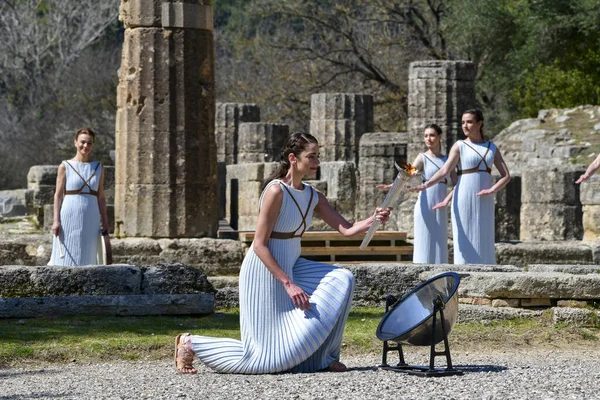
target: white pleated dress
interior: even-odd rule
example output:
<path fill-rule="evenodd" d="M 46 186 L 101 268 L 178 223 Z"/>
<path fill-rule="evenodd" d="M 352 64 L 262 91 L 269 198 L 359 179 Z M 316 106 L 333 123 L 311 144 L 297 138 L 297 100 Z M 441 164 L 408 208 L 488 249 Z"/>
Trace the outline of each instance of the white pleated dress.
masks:
<path fill-rule="evenodd" d="M 432 211 L 432 207 L 444 200 L 447 195 L 447 186 L 448 178 L 445 179 L 423 191 L 420 192 L 414 209 L 414 232 L 413 263 L 440 264 L 448 264 L 447 223 L 447 211 L 446 207 Z M 446 155 L 441 158 L 431 157 L 421 153 L 424 165 L 422 175 L 424 181 L 429 180 L 443 165 L 447 159 Z"/>
<path fill-rule="evenodd" d="M 491 188 L 492 184 L 491 167 L 492 169 L 496 147 L 492 142 L 484 142 L 479 144 L 462 141 L 458 141 L 460 151 L 459 172 L 458 182 L 455 187 L 452 204 L 452 217 L 454 252 L 454 264 L 495 264 L 495 204 L 493 195 L 477 196 L 478 191 Z M 478 172 L 464 173 L 464 172 L 477 167 Z"/>
<path fill-rule="evenodd" d="M 65 194 L 60 211 L 60 221 L 61 225 L 60 236 L 64 257 L 60 259 L 59 243 L 54 236 L 53 241 L 53 248 L 51 258 L 47 265 L 66 266 L 76 266 L 93 265 L 97 263 L 97 255 L 98 237 L 100 230 L 100 215 L 97 195 L 90 194 L 90 189 L 97 192 L 99 185 L 103 166 L 98 162 L 83 163 L 72 161 L 63 161 L 66 171 L 65 191 L 76 191 L 81 189 L 81 194 Z M 83 180 L 88 181 L 88 186 Z"/>
<path fill-rule="evenodd" d="M 200 361 L 216 371 L 224 373 L 259 374 L 287 371 L 298 372 L 312 372 L 327 368 L 330 362 L 339 358 L 344 327 L 349 313 L 354 286 L 354 278 L 350 271 L 330 265 L 300 258 L 300 236 L 289 239 L 275 239 L 271 237 L 267 244 L 270 251 L 291 280 L 310 296 L 311 310 L 303 311 L 295 308 L 291 299 L 281 283 L 277 281 L 254 252 L 252 246 L 246 255 L 241 268 L 239 285 L 241 340 L 191 335 L 192 347 Z M 303 190 L 296 190 L 276 179 L 268 185 L 265 191 L 273 184 L 281 185 L 284 193 L 282 207 L 274 228 L 274 233 L 303 232 L 310 224 L 314 207 L 318 201 L 317 192 L 306 183 Z M 303 218 L 299 209 L 305 214 L 306 225 L 302 224 Z"/>

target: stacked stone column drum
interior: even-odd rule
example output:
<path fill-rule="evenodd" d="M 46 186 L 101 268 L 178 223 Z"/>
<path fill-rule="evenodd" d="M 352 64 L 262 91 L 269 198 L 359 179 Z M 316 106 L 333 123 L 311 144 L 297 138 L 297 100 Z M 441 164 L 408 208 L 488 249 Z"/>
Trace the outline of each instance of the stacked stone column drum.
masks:
<path fill-rule="evenodd" d="M 423 138 L 423 130 L 426 125 L 434 123 L 442 127 L 444 143 L 448 152 L 455 141 L 464 137 L 461 127 L 462 112 L 475 106 L 475 86 L 476 68 L 473 63 L 466 61 L 418 61 L 410 64 L 409 70 L 408 117 L 408 132 L 410 140 L 408 148 L 408 159 L 413 160 L 419 152 L 424 151 Z"/>
<path fill-rule="evenodd" d="M 201 0 L 181 2 L 142 0 L 121 1 L 120 18 L 126 26 L 117 94 L 116 141 L 116 176 L 115 201 L 117 226 L 116 233 L 121 236 L 176 237 L 215 236 L 218 228 L 217 169 L 215 131 L 215 104 L 213 22 L 211 0 Z"/>
<path fill-rule="evenodd" d="M 360 156 L 359 173 L 360 177 L 358 190 L 359 198 L 356 209 L 356 219 L 360 220 L 373 214 L 376 208 L 382 204 L 387 192 L 376 188 L 377 184 L 389 184 L 393 182 L 397 173 L 394 162 L 407 162 L 407 148 L 408 140 L 406 132 L 380 132 L 378 133 L 368 133 L 362 136 L 360 143 Z M 398 207 L 394 211 L 385 229 L 391 230 L 398 229 L 406 230 L 412 223 L 412 217 L 408 220 L 400 218 L 403 213 L 398 210 L 403 207 Z"/>
<path fill-rule="evenodd" d="M 522 174 L 522 200 L 520 222 L 520 240 L 525 241 L 536 241 L 543 240 L 550 241 L 573 240 L 581 240 L 583 236 L 582 215 L 582 205 L 580 199 L 580 188 L 575 182 L 580 175 L 586 170 L 584 165 L 562 167 L 526 169 Z"/>
<path fill-rule="evenodd" d="M 237 164 L 238 148 L 239 127 L 242 122 L 260 122 L 260 109 L 257 104 L 249 103 L 217 103 L 216 108 L 216 113 L 215 132 L 217 147 L 218 188 L 219 210 L 219 219 L 226 218 L 227 211 L 225 206 L 227 201 L 226 186 L 226 165 Z"/>
<path fill-rule="evenodd" d="M 267 162 L 278 161 L 278 156 L 281 149 L 284 145 L 290 133 L 288 125 L 268 123 L 242 123 L 239 127 L 239 136 L 238 140 L 239 146 L 239 152 L 237 157 L 239 163 Z"/>
<path fill-rule="evenodd" d="M 320 147 L 320 155 L 321 161 L 353 161 L 358 165 L 358 148 L 360 139 L 363 134 L 374 130 L 373 115 L 373 99 L 371 95 L 346 93 L 321 93 L 311 95 L 311 110 L 310 133 L 318 139 Z"/>

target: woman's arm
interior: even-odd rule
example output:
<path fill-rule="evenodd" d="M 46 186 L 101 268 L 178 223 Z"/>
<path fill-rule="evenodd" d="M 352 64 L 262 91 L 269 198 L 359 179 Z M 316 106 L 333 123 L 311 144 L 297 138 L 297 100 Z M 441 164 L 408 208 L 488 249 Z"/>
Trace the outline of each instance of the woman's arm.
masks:
<path fill-rule="evenodd" d="M 600 153 L 595 159 L 588 167 L 585 173 L 579 177 L 579 179 L 574 183 L 579 184 L 587 180 L 593 175 L 597 172 L 598 169 L 600 169 Z"/>
<path fill-rule="evenodd" d="M 511 178 L 507 165 L 504 161 L 499 149 L 497 149 L 495 153 L 494 160 L 494 164 L 499 172 L 500 174 L 500 178 L 490 189 L 486 189 L 481 191 L 477 193 L 477 196 L 487 195 L 494 194 L 508 184 Z"/>
<path fill-rule="evenodd" d="M 379 220 L 381 223 L 385 223 L 388 219 L 390 214 L 390 209 L 384 210 L 380 208 L 376 209 L 375 215 L 358 222 L 352 223 L 348 221 L 334 209 L 323 194 L 317 191 L 318 193 L 318 202 L 315 211 L 328 225 L 345 236 L 353 236 L 360 233 L 366 232 L 372 224 L 375 219 Z"/>
<path fill-rule="evenodd" d="M 286 291 L 292 300 L 295 307 L 304 310 L 310 309 L 309 296 L 299 287 L 295 285 L 287 274 L 280 266 L 270 251 L 267 245 L 269 239 L 280 212 L 283 201 L 283 193 L 282 188 L 278 185 L 272 185 L 267 191 L 264 196 L 262 205 L 259 214 L 253 245 L 254 252 L 277 280 L 282 283 Z"/>
<path fill-rule="evenodd" d="M 60 211 L 64 197 L 64 193 L 66 180 L 66 168 L 64 164 L 65 163 L 61 163 L 58 168 L 55 193 L 54 195 L 53 218 L 53 222 L 52 231 L 55 236 L 58 236 L 60 233 L 61 224 L 60 217 Z"/>
<path fill-rule="evenodd" d="M 460 158 L 460 151 L 458 143 L 455 143 L 452 147 L 448 156 L 448 160 L 444 164 L 429 180 L 420 185 L 408 189 L 410 190 L 415 191 L 422 191 L 426 189 L 439 182 L 451 173 L 452 170 L 456 168 Z"/>

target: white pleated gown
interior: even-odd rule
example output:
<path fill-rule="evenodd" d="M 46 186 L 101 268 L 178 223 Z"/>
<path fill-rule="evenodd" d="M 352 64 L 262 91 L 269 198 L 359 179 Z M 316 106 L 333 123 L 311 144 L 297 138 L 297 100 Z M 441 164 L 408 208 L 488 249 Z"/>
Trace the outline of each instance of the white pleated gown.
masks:
<path fill-rule="evenodd" d="M 349 313 L 354 286 L 354 278 L 350 271 L 330 265 L 300 258 L 300 237 L 291 239 L 269 239 L 268 247 L 283 270 L 289 275 L 290 279 L 310 296 L 311 309 L 306 311 L 296 309 L 282 284 L 276 280 L 250 247 L 241 267 L 239 285 L 241 340 L 195 336 L 191 337 L 192 347 L 198 358 L 206 365 L 218 372 L 249 374 L 275 373 L 283 371 L 312 372 L 327 368 L 330 362 L 339 358 L 344 327 Z M 285 188 L 282 207 L 274 228 L 274 232 L 294 232 L 301 225 L 302 219 L 300 212 Z M 312 218 L 312 212 L 318 201 L 316 191 L 306 184 L 303 190 L 296 190 L 277 180 L 267 185 L 279 184 L 288 188 L 304 213 L 308 210 L 306 221 L 308 227 Z M 311 191 L 315 191 L 312 200 L 308 205 Z"/>
<path fill-rule="evenodd" d="M 452 206 L 452 217 L 454 252 L 454 264 L 495 264 L 495 204 L 493 195 L 477 196 L 478 191 L 491 188 L 492 184 L 492 175 L 483 171 L 460 175 L 454 191 Z M 459 164 L 461 171 L 476 167 L 479 164 L 479 170 L 486 170 L 484 162 L 480 164 L 481 158 L 485 153 L 485 160 L 488 166 L 492 169 L 496 147 L 492 142 L 486 155 L 488 141 L 480 144 L 471 143 L 467 144 L 463 141 L 458 141 L 460 149 L 460 159 Z"/>
<path fill-rule="evenodd" d="M 60 240 L 63 248 L 64 258 L 60 258 L 59 245 L 57 239 L 53 236 L 53 248 L 51 258 L 47 265 L 66 266 L 81 266 L 97 264 L 97 253 L 98 237 L 100 230 L 100 216 L 97 196 L 89 194 L 89 189 L 86 185 L 80 194 L 72 194 L 64 196 L 60 212 L 60 221 L 61 225 Z M 102 169 L 102 165 L 98 162 L 85 163 L 68 161 L 86 181 L 92 174 L 97 165 L 98 167 L 95 173 L 89 182 L 91 188 L 97 192 L 99 186 Z M 64 160 L 66 172 L 66 179 L 65 190 L 77 190 L 84 186 L 84 181 Z"/>
<path fill-rule="evenodd" d="M 446 180 L 432 186 L 425 190 L 420 192 L 414 210 L 414 232 L 413 263 L 440 264 L 448 264 L 447 223 L 447 217 L 448 215 L 446 207 L 432 211 L 432 207 L 444 200 L 447 195 L 447 187 Z M 425 181 L 431 178 L 443 165 L 447 159 L 447 155 L 441 158 L 431 157 L 422 154 L 424 166 L 423 171 L 423 180 Z"/>

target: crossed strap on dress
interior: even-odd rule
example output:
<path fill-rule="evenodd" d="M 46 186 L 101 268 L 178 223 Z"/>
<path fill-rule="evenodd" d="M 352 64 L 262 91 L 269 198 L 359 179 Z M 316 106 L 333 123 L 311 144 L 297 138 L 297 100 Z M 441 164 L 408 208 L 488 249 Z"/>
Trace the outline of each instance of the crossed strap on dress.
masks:
<path fill-rule="evenodd" d="M 300 206 L 294 197 L 289 189 L 285 185 L 281 185 L 288 193 L 294 202 L 300 213 L 302 217 L 302 221 L 300 225 L 297 229 L 292 232 L 278 232 L 272 231 L 270 237 L 276 239 L 290 239 L 303 236 L 301 235 L 306 231 L 307 227 L 306 219 L 311 206 L 312 201 L 314 194 L 313 187 L 307 186 L 311 192 L 310 198 L 305 212 L 303 212 Z M 300 228 L 303 230 L 298 234 L 297 233 Z"/>
<path fill-rule="evenodd" d="M 89 183 L 95 174 L 97 170 L 100 165 L 100 163 L 97 164 L 94 170 L 91 175 L 87 180 L 83 178 L 79 172 L 67 161 L 65 161 L 82 180 L 84 183 L 79 190 L 65 190 L 64 193 L 66 195 L 89 194 L 97 197 L 99 193 L 95 190 L 93 190 Z M 89 192 L 82 192 L 87 185 Z"/>
<path fill-rule="evenodd" d="M 457 175 L 461 175 L 466 174 L 478 172 L 486 172 L 491 175 L 491 169 L 485 160 L 485 157 L 490 150 L 491 142 L 488 142 L 486 151 L 483 156 L 474 148 L 464 141 L 461 141 L 466 145 L 474 151 L 481 159 L 477 166 L 469 169 L 463 170 L 460 169 L 460 166 L 458 166 L 457 171 Z M 485 170 L 480 170 L 479 167 L 483 161 L 486 168 Z"/>
<path fill-rule="evenodd" d="M 423 157 L 427 158 L 439 171 L 442 168 L 439 166 L 423 153 L 422 152 Z M 447 177 L 442 180 L 443 181 L 438 182 L 438 184 L 448 184 Z M 427 180 L 424 176 L 423 178 L 423 183 L 425 183 L 428 179 Z M 423 173 L 424 175 L 424 172 Z"/>

